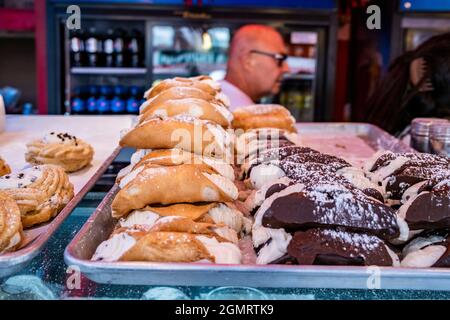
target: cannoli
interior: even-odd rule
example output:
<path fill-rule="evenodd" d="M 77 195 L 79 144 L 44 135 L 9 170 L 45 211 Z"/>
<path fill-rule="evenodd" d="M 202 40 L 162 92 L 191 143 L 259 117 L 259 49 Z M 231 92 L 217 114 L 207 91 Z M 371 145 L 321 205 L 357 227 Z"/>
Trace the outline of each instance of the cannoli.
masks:
<path fill-rule="evenodd" d="M 232 181 L 218 174 L 207 166 L 190 164 L 185 164 L 177 166 L 171 166 L 165 167 L 148 164 L 134 170 L 121 181 L 121 189 L 116 196 L 112 204 L 112 215 L 115 217 L 121 217 L 136 209 L 140 209 L 151 204 L 170 204 L 184 202 L 225 202 L 235 200 L 238 195 L 237 189 Z"/>
<path fill-rule="evenodd" d="M 231 158 L 232 136 L 220 126 L 211 122 L 205 120 L 201 120 L 185 115 L 180 115 L 171 118 L 159 117 L 151 118 L 124 132 L 120 142 L 120 146 L 133 147 L 139 149 L 167 149 L 176 148 L 201 155 L 218 158 L 227 159 Z"/>
<path fill-rule="evenodd" d="M 228 128 L 231 124 L 233 117 L 232 113 L 227 108 L 222 105 L 195 98 L 184 98 L 186 99 L 169 100 L 156 106 L 147 108 L 146 111 L 139 116 L 139 124 L 155 116 L 171 117 L 182 114 L 186 114 L 199 119 L 206 120 L 216 123 L 225 128 Z"/>

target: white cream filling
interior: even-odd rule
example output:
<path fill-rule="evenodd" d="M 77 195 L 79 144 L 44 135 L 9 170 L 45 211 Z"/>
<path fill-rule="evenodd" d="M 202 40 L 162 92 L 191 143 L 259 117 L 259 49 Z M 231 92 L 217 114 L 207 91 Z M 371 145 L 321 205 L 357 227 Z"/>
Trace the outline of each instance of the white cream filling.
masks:
<path fill-rule="evenodd" d="M 221 105 L 212 103 L 212 104 L 219 113 L 226 119 L 230 125 L 233 119 L 233 114 L 225 107 Z"/>
<path fill-rule="evenodd" d="M 433 266 L 446 251 L 448 249 L 444 246 L 437 245 L 433 246 L 430 246 L 410 253 L 403 259 L 401 263 L 401 267 L 421 268 L 425 268 Z"/>
<path fill-rule="evenodd" d="M 208 157 L 202 157 L 203 162 L 218 172 L 218 173 L 232 181 L 236 180 L 235 179 L 235 176 L 233 167 L 225 162 L 216 160 Z"/>
<path fill-rule="evenodd" d="M 276 180 L 266 183 L 258 190 L 253 190 L 252 192 L 246 200 L 245 202 L 246 206 L 249 210 L 252 210 L 261 205 L 266 198 L 266 194 L 269 189 L 274 185 L 279 184 L 283 184 L 287 186 L 290 184 L 291 180 L 287 177 L 283 177 Z"/>
<path fill-rule="evenodd" d="M 397 220 L 397 224 L 399 227 L 400 234 L 398 238 L 396 239 L 395 240 L 396 243 L 403 243 L 407 241 L 410 237 L 410 232 L 409 227 L 405 220 L 401 217 L 397 215 L 396 220 Z"/>
<path fill-rule="evenodd" d="M 250 175 L 250 179 L 252 186 L 256 189 L 261 189 L 263 185 L 267 183 L 285 176 L 285 172 L 279 167 L 273 164 L 267 163 L 269 164 L 261 164 L 256 166 L 252 168 Z"/>
<path fill-rule="evenodd" d="M 416 251 L 420 250 L 425 247 L 429 246 L 435 243 L 445 242 L 446 238 L 437 235 L 435 236 L 431 236 L 426 238 L 422 237 L 419 237 L 414 239 L 404 247 L 402 253 L 405 257 L 409 254 Z"/>
<path fill-rule="evenodd" d="M 240 250 L 235 244 L 227 242 L 218 242 L 217 239 L 199 235 L 195 237 L 203 244 L 208 251 L 215 259 L 215 263 L 222 264 L 241 264 L 242 255 Z"/>
<path fill-rule="evenodd" d="M 400 267 L 400 260 L 397 254 L 390 249 L 386 244 L 385 247 L 388 253 L 392 260 L 392 266 L 395 267 Z"/>
<path fill-rule="evenodd" d="M 209 180 L 221 190 L 232 200 L 236 200 L 238 196 L 238 190 L 234 183 L 227 178 L 226 178 L 221 175 L 217 174 L 201 173 Z M 211 193 L 212 189 L 210 190 L 206 190 L 207 194 L 205 201 L 215 201 L 219 200 L 219 196 L 215 193 L 217 192 Z"/>
<path fill-rule="evenodd" d="M 208 122 L 206 126 L 213 136 L 213 139 L 215 147 L 219 149 L 220 153 L 223 154 L 227 155 L 228 151 L 228 147 L 232 141 L 230 136 L 229 135 L 223 128 L 218 125 L 213 124 Z"/>
<path fill-rule="evenodd" d="M 229 207 L 223 203 L 219 203 L 218 205 L 208 211 L 209 216 L 213 219 L 214 223 L 218 224 L 223 223 L 237 232 L 239 232 L 243 229 L 244 219 L 243 214 L 239 211 L 235 209 Z"/>
<path fill-rule="evenodd" d="M 257 257 L 256 264 L 267 264 L 283 256 L 287 251 L 287 247 L 293 237 L 282 229 L 276 229 L 264 228 L 270 236 L 271 242 L 263 246 L 260 250 Z"/>
<path fill-rule="evenodd" d="M 408 188 L 403 194 L 402 196 L 401 203 L 406 203 L 408 200 L 417 196 L 419 191 L 421 187 L 427 183 L 427 181 L 423 181 L 418 183 L 417 183 Z"/>
<path fill-rule="evenodd" d="M 8 174 L 0 177 L 0 189 L 7 189 L 22 188 L 28 186 L 34 182 L 42 177 L 42 171 L 41 167 L 37 166 L 32 166 L 34 167 L 27 168 L 19 172 L 15 173 Z"/>
<path fill-rule="evenodd" d="M 232 229 L 227 226 L 223 226 L 225 227 L 214 227 L 213 230 L 217 235 L 235 244 L 238 244 L 238 237 L 236 231 Z"/>
<path fill-rule="evenodd" d="M 221 102 L 226 106 L 230 106 L 230 100 L 227 95 L 222 92 L 218 92 L 217 94 L 216 92 L 215 99 L 218 100 L 220 102 Z"/>
<path fill-rule="evenodd" d="M 338 170 L 337 173 L 341 175 L 356 187 L 361 190 L 368 189 L 374 189 L 378 191 L 383 195 L 384 194 L 384 190 L 374 183 L 367 178 L 363 170 L 355 167 L 345 167 L 343 168 Z"/>
<path fill-rule="evenodd" d="M 130 164 L 134 166 L 135 165 L 143 158 L 148 154 L 152 152 L 154 150 L 152 149 L 140 149 L 133 153 L 130 160 Z"/>
<path fill-rule="evenodd" d="M 373 167 L 378 159 L 383 155 L 386 154 L 390 154 L 394 153 L 390 151 L 380 150 L 375 153 L 368 159 L 365 161 L 365 165 L 363 166 L 363 170 L 367 172 L 370 172 Z"/>
<path fill-rule="evenodd" d="M 144 170 L 144 166 L 140 166 L 126 175 L 120 180 L 119 187 L 122 189 L 130 182 L 136 178 L 138 174 L 142 172 Z"/>
<path fill-rule="evenodd" d="M 160 219 L 159 215 L 151 211 L 143 210 L 135 210 L 125 218 L 121 218 L 119 221 L 120 226 L 130 228 L 134 226 L 135 225 L 141 225 L 151 227 Z"/>
<path fill-rule="evenodd" d="M 127 251 L 136 244 L 136 240 L 131 236 L 124 232 L 125 233 L 120 233 L 115 235 L 111 238 L 107 240 L 102 242 L 97 248 L 91 260 L 96 261 L 100 260 L 112 262 L 110 261 L 118 261 L 123 255 Z"/>
<path fill-rule="evenodd" d="M 400 156 L 395 159 L 389 162 L 389 164 L 383 167 L 378 168 L 372 175 L 373 179 L 375 179 L 374 183 L 383 182 L 384 187 L 387 183 L 387 179 L 386 181 L 383 181 L 410 160 L 404 156 Z"/>

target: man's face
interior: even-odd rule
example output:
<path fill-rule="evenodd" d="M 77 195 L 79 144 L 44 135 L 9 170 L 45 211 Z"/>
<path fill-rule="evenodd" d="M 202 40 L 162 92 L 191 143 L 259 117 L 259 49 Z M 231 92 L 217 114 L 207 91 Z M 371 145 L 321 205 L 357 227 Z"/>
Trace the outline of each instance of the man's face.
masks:
<path fill-rule="evenodd" d="M 282 77 L 284 73 L 290 72 L 286 60 L 280 64 L 275 58 L 269 55 L 252 52 L 254 53 L 249 53 L 252 60 L 252 64 L 251 73 L 255 88 L 255 92 L 262 97 L 269 94 L 277 94 L 280 90 Z M 286 48 L 282 39 L 279 35 L 270 33 L 265 37 L 265 41 L 261 41 L 253 50 L 258 50 L 258 51 L 270 54 L 286 54 Z"/>

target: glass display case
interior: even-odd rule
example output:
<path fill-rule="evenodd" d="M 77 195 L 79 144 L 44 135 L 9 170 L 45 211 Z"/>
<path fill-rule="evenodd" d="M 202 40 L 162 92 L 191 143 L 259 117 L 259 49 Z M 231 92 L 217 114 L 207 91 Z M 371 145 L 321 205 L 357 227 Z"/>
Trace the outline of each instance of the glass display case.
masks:
<path fill-rule="evenodd" d="M 389 290 L 375 289 L 358 290 L 354 289 L 292 288 L 241 287 L 181 286 L 157 286 L 101 284 L 93 282 L 82 275 L 76 275 L 77 267 L 65 264 L 63 256 L 65 248 L 90 216 L 106 194 L 106 184 L 115 182 L 110 171 L 104 175 L 50 239 L 40 254 L 33 260 L 29 266 L 18 274 L 0 280 L 0 300 L 19 299 L 47 300 L 62 299 L 102 299 L 181 300 L 233 300 L 237 299 L 276 300 L 359 300 L 385 299 L 392 300 L 409 299 L 450 299 L 450 292 L 444 291 Z M 120 153 L 113 165 L 120 167 L 123 163 Z"/>

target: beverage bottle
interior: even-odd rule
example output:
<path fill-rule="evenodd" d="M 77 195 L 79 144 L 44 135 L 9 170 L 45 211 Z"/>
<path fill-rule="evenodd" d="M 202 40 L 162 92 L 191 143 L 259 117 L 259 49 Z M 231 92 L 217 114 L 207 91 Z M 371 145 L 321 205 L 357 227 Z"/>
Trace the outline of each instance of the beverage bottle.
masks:
<path fill-rule="evenodd" d="M 135 97 L 131 96 L 127 101 L 126 105 L 126 109 L 127 113 L 133 114 L 137 114 L 139 111 L 140 104 L 139 103 L 139 99 L 138 101 Z"/>
<path fill-rule="evenodd" d="M 114 49 L 114 33 L 112 29 L 108 29 L 107 34 L 103 42 L 103 50 L 104 62 L 104 66 L 110 68 L 114 66 L 114 55 L 113 57 Z"/>
<path fill-rule="evenodd" d="M 111 104 L 110 99 L 112 92 L 112 88 L 109 86 L 105 85 L 100 87 L 100 96 L 96 103 L 97 109 L 97 113 L 100 114 L 107 114 L 111 112 Z"/>
<path fill-rule="evenodd" d="M 127 66 L 130 67 L 135 68 L 140 67 L 140 50 L 141 52 L 140 43 L 140 35 L 139 31 L 135 30 L 133 30 L 131 34 L 131 36 L 128 42 L 127 43 Z"/>
<path fill-rule="evenodd" d="M 125 113 L 126 105 L 126 101 L 125 103 L 124 97 L 126 93 L 126 89 L 124 86 L 118 85 L 114 87 L 114 96 L 111 101 L 111 112 L 114 114 L 121 114 Z"/>
<path fill-rule="evenodd" d="M 111 109 L 110 100 L 108 100 L 105 96 L 101 96 L 96 102 L 97 113 L 100 114 L 106 114 L 110 113 Z"/>
<path fill-rule="evenodd" d="M 86 42 L 87 64 L 87 66 L 92 67 L 96 67 L 98 66 L 99 50 L 100 47 L 95 28 L 90 28 L 89 31 Z"/>
<path fill-rule="evenodd" d="M 123 29 L 117 29 L 114 41 L 114 66 L 117 67 L 124 67 L 124 51 L 125 33 Z"/>
<path fill-rule="evenodd" d="M 86 108 L 88 113 L 93 114 L 97 113 L 97 100 L 98 90 L 97 86 L 94 86 L 92 85 L 88 87 L 88 91 L 89 93 L 88 98 L 86 102 Z"/>
<path fill-rule="evenodd" d="M 78 30 L 73 33 L 73 35 L 70 39 L 70 52 L 71 66 L 74 67 L 81 67 L 84 65 L 85 45 L 83 37 L 82 32 Z"/>
<path fill-rule="evenodd" d="M 73 114 L 84 114 L 86 110 L 85 107 L 85 101 L 79 97 L 77 96 L 76 96 L 72 99 L 71 104 L 71 110 Z"/>

